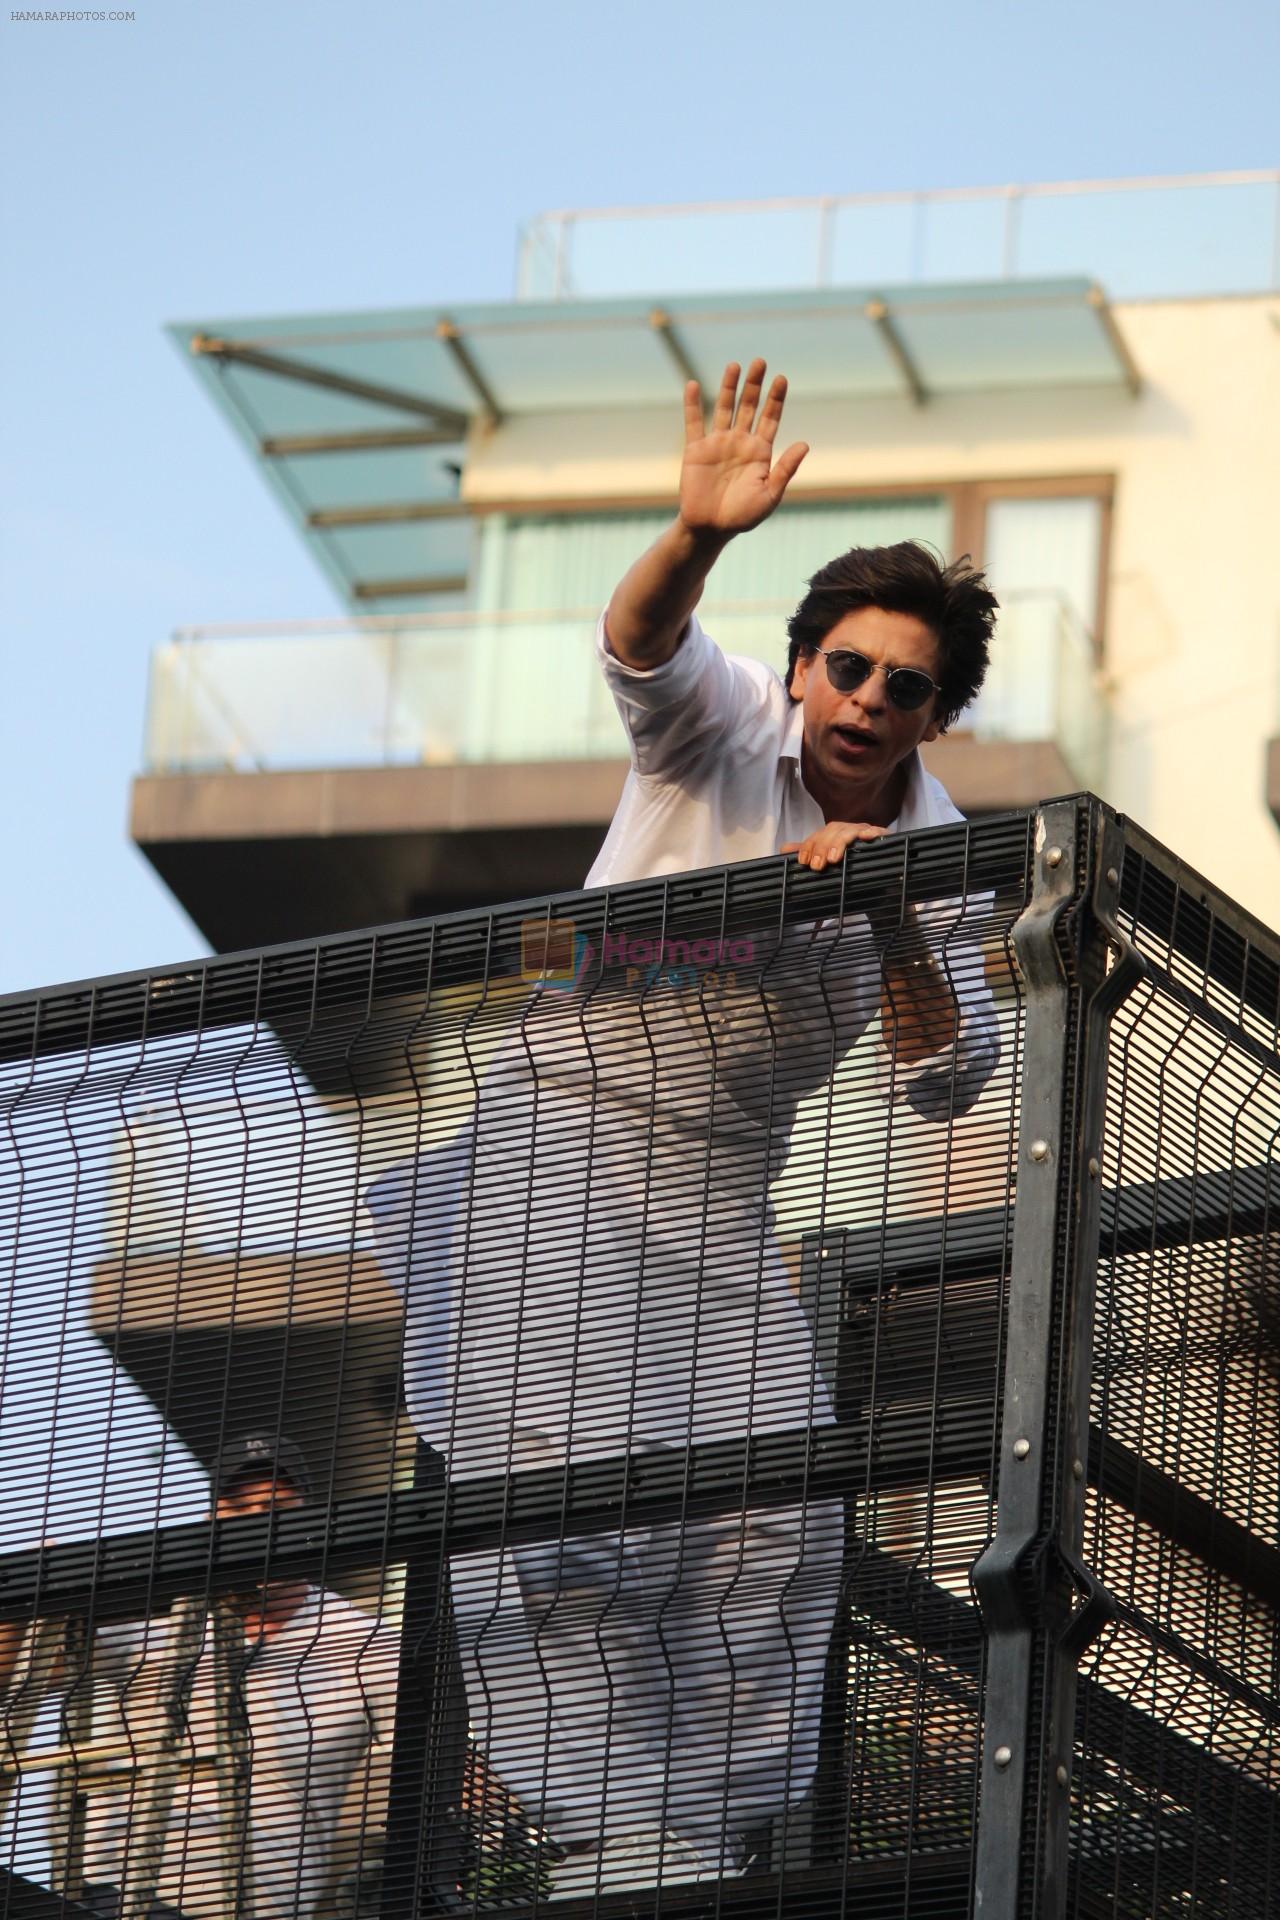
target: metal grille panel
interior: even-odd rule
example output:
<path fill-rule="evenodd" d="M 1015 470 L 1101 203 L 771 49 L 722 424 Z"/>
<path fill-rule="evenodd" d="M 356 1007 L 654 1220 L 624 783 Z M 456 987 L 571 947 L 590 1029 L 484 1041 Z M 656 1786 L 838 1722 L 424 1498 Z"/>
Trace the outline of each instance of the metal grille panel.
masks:
<path fill-rule="evenodd" d="M 466 1911 L 962 1914 L 1135 1913 L 1259 1914 L 1273 1867 L 1279 1389 L 1270 1219 L 1277 1113 L 1274 944 L 1091 801 L 879 843 L 821 877 L 772 861 L 106 981 L 0 1003 L 0 1253 L 10 1274 L 4 1368 L 5 1513 L 0 1518 L 0 1649 L 5 1661 L 7 1912 L 351 1917 Z M 913 918 L 950 987 L 949 1028 L 923 1044 L 893 956 Z M 1039 1352 L 1036 1412 L 1018 1396 L 1024 1354 Z"/>

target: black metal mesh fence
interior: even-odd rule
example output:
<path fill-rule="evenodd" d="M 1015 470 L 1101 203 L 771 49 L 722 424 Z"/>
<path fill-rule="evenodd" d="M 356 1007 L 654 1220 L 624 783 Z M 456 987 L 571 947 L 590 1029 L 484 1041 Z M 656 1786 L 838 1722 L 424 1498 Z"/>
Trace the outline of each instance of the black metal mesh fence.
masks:
<path fill-rule="evenodd" d="M 1274 960 L 1231 999 L 1230 962 L 1179 937 L 1177 875 L 1130 831 L 1118 922 L 1095 896 L 1118 831 L 1091 802 L 880 842 L 821 877 L 778 860 L 0 1002 L 0 1254 L 7 1268 L 0 1569 L 6 1911 L 324 1917 L 483 1911 L 948 1914 L 1016 1913 L 1263 1913 L 1274 1839 L 1276 1315 L 1266 1168 L 1276 1149 Z M 1033 1460 L 1047 1459 L 1021 1535 L 1009 1399 L 1039 1257 L 1050 1323 Z M 1051 1198 L 1034 1187 L 1036 1101 L 1057 1112 Z M 1091 1312 L 1097 1328 L 1084 1443 L 1067 1418 Z M 1141 985 L 1113 1011 L 1126 938 L 1152 962 Z M 1061 1709 L 1076 1715 L 1064 1789 L 1054 1742 Z M 1106 1152 L 1089 1135 L 1108 1047 Z M 1042 980 L 1033 923 L 1049 928 L 1057 986 Z M 995 1855 L 1022 1863 L 1007 1888 L 990 1871 Z"/>
<path fill-rule="evenodd" d="M 1106 1167 L 1115 1194 L 1103 1214 L 1090 1412 L 1091 1487 L 1083 1555 L 1112 1597 L 1112 1619 L 1085 1658 L 1078 1703 L 1073 1808 L 1073 1913 L 1266 1915 L 1280 1903 L 1280 1552 L 1280 1057 L 1277 1052 L 1280 987 L 1276 941 L 1131 829 L 1124 865 L 1120 921 L 1144 961 L 1144 977 L 1116 1014 L 1109 1039 Z"/>

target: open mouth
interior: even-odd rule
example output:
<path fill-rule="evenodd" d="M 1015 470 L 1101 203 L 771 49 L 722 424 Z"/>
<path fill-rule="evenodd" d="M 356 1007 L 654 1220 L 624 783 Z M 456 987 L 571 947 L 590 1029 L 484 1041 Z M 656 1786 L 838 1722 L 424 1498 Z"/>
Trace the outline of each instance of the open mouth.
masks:
<path fill-rule="evenodd" d="M 833 735 L 846 748 L 864 750 L 875 748 L 880 744 L 878 737 L 870 731 L 846 725 L 837 725 L 832 728 Z"/>

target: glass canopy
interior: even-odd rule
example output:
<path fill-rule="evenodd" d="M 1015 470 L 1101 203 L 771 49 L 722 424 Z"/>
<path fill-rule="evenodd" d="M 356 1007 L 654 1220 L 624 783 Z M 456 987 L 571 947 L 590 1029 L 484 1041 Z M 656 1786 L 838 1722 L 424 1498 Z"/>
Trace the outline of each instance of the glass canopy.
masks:
<path fill-rule="evenodd" d="M 1138 375 L 1103 293 L 1086 278 L 1060 280 L 687 296 L 681 298 L 512 303 L 179 324 L 171 333 L 247 444 L 343 597 L 365 608 L 449 610 L 468 605 L 474 533 L 461 486 L 469 434 L 476 426 L 498 431 L 513 417 L 619 408 L 673 408 L 690 373 L 711 388 L 725 362 L 749 349 L 788 373 L 793 389 L 824 398 L 893 399 L 913 408 L 958 393 L 1047 387 L 1138 388 Z"/>

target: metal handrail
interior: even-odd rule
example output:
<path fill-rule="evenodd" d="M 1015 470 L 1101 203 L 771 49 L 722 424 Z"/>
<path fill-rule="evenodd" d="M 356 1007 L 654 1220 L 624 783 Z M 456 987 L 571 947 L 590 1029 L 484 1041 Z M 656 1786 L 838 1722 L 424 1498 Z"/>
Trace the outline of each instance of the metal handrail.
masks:
<path fill-rule="evenodd" d="M 585 222 L 605 223 L 722 215 L 817 214 L 818 222 L 813 285 L 831 285 L 833 224 L 841 210 L 899 206 L 923 211 L 934 205 L 1005 203 L 1005 217 L 1001 248 L 1001 278 L 1013 278 L 1017 270 L 1020 208 L 1028 201 L 1139 192 L 1166 192 L 1193 189 L 1280 185 L 1280 168 L 1265 168 L 1049 182 L 1010 182 L 985 186 L 882 190 L 815 195 L 550 209 L 531 218 L 521 229 L 517 258 L 516 295 L 523 297 L 530 260 L 536 248 L 551 256 L 551 299 L 572 298 L 572 242 L 575 228 Z M 1278 194 L 1271 251 L 1271 284 L 1280 284 L 1280 198 Z"/>
<path fill-rule="evenodd" d="M 600 602 L 589 606 L 531 609 L 428 611 L 414 613 L 327 617 L 288 621 L 215 623 L 174 629 L 170 643 L 179 645 L 211 639 L 306 637 L 313 634 L 351 634 L 449 629 L 460 627 L 488 628 L 507 625 L 555 624 L 581 620 L 594 626 L 602 610 Z M 767 613 L 777 610 L 788 614 L 794 606 L 794 598 L 708 600 L 705 605 L 719 613 Z"/>
<path fill-rule="evenodd" d="M 881 190 L 820 195 L 780 196 L 751 199 L 583 207 L 543 210 L 530 223 L 588 218 L 646 218 L 673 215 L 733 212 L 813 210 L 850 205 L 912 204 L 921 201 L 957 201 L 1062 196 L 1070 194 L 1258 184 L 1280 184 L 1280 167 L 1035 183 L 1010 183 L 973 187 Z"/>

